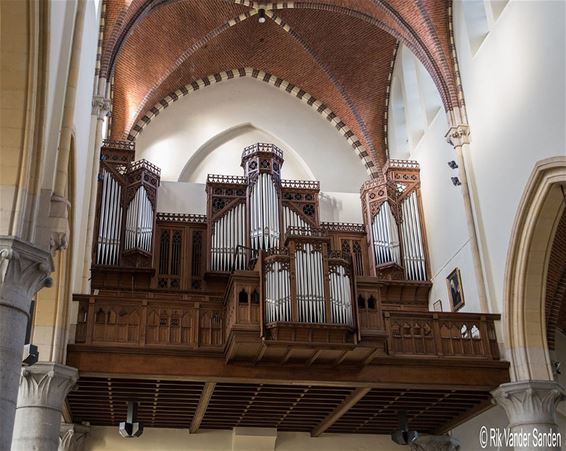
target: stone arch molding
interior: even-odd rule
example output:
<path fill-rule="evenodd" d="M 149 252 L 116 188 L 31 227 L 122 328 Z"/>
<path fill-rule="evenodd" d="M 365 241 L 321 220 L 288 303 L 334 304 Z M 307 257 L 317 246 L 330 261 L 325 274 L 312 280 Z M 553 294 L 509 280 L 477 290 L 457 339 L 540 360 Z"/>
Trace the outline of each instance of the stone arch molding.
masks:
<path fill-rule="evenodd" d="M 248 67 L 230 70 L 210 75 L 184 86 L 167 96 L 147 111 L 144 115 L 130 130 L 127 139 L 133 141 L 151 121 L 169 106 L 181 98 L 201 89 L 227 80 L 246 77 L 257 79 L 280 89 L 295 97 L 320 114 L 323 118 L 327 119 L 350 144 L 364 165 L 370 177 L 375 178 L 379 177 L 379 170 L 372 161 L 368 152 L 354 133 L 336 114 L 321 101 L 309 94 L 299 87 L 269 73 Z"/>
<path fill-rule="evenodd" d="M 553 157 L 537 163 L 528 183 L 518 210 L 511 238 L 506 267 L 504 297 L 504 325 L 507 338 L 508 354 L 511 364 L 511 378 L 516 381 L 527 380 L 554 380 L 547 342 L 545 315 L 545 283 L 551 247 L 556 227 L 565 204 L 559 186 L 566 183 L 566 157 Z"/>

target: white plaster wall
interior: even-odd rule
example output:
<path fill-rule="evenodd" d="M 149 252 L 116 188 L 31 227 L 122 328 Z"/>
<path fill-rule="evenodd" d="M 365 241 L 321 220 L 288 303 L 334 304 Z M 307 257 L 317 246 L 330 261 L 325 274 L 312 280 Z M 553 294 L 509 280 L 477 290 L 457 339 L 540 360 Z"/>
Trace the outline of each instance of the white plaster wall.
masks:
<path fill-rule="evenodd" d="M 201 183 L 165 182 L 162 181 L 158 190 L 157 203 L 157 212 L 176 213 L 206 214 L 206 193 L 205 191 L 206 185 Z"/>
<path fill-rule="evenodd" d="M 463 2 L 456 0 L 454 4 L 455 39 L 470 125 L 472 143 L 465 157 L 468 176 L 474 199 L 484 271 L 486 275 L 490 310 L 496 312 L 503 312 L 503 289 L 508 246 L 516 211 L 527 181 L 536 162 L 547 157 L 566 154 L 565 123 L 565 2 L 511 0 L 503 9 L 494 7 L 493 2 L 484 2 L 489 29 L 478 48 L 477 42 L 470 43 Z M 410 149 L 410 158 L 420 161 L 421 169 L 423 203 L 434 285 L 430 300 L 442 299 L 445 311 L 448 307 L 445 277 L 455 267 L 459 267 L 462 273 L 466 304 L 462 311 L 477 311 L 479 307 L 471 251 L 460 190 L 451 184 L 450 177 L 459 175 L 448 168 L 447 162 L 456 159 L 452 147 L 443 140 L 448 127 L 445 114 L 441 110 L 427 125 L 423 135 Z M 392 95 L 403 96 L 405 110 L 420 109 L 431 101 L 426 98 L 426 89 L 420 89 L 421 99 L 408 99 L 403 88 Z M 391 158 L 406 158 L 406 147 L 393 138 L 389 148 Z M 389 128 L 393 137 L 402 134 L 403 130 L 394 122 L 395 114 L 390 114 Z M 403 80 L 403 68 L 400 51 L 394 71 L 394 79 Z M 394 97 L 389 104 L 399 105 Z M 417 127 L 408 120 L 407 127 Z M 414 135 L 415 130 L 407 130 L 408 135 Z M 470 28 L 479 26 L 475 22 Z"/>
<path fill-rule="evenodd" d="M 363 223 L 362 211 L 360 197 L 359 193 L 321 192 L 319 201 L 320 209 L 320 220 L 326 222 L 340 222 Z"/>
<path fill-rule="evenodd" d="M 232 451 L 232 430 L 202 430 L 195 434 L 189 434 L 187 430 L 146 428 L 142 436 L 135 439 L 124 439 L 119 435 L 117 427 L 92 427 L 85 444 L 84 451 L 118 450 L 123 451 L 133 450 L 142 451 Z M 307 433 L 298 433 L 278 432 L 274 451 L 309 451 L 316 449 L 327 451 L 400 451 L 407 448 L 394 444 L 388 436 L 353 434 L 324 434 L 320 437 L 314 438 Z"/>
<path fill-rule="evenodd" d="M 430 303 L 441 299 L 444 311 L 451 311 L 449 293 L 445 279 L 455 268 L 459 268 L 461 273 L 465 304 L 461 311 L 479 311 L 480 307 L 477 292 L 477 283 L 473 263 L 461 189 L 452 184 L 451 176 L 457 175 L 446 164 L 455 157 L 453 149 L 443 137 L 448 127 L 446 116 L 440 111 L 435 117 L 426 132 L 411 153 L 411 158 L 419 162 L 421 169 L 421 184 L 423 207 L 428 243 L 433 287 L 430 294 Z"/>
<path fill-rule="evenodd" d="M 250 131 L 244 127 L 250 125 L 257 130 L 256 135 L 251 134 L 249 144 L 268 133 L 290 155 L 284 166 L 285 177 L 290 179 L 295 170 L 300 175 L 298 164 L 293 168 L 293 159 L 302 158 L 309 177 L 320 181 L 322 190 L 344 192 L 357 192 L 362 183 L 368 176 L 362 162 L 344 137 L 325 119 L 301 101 L 277 88 L 258 80 L 247 77 L 225 81 L 197 91 L 179 100 L 166 109 L 147 126 L 136 140 L 136 157 L 148 159 L 162 169 L 162 180 L 171 181 L 179 180 L 185 166 L 199 149 L 207 147 L 216 140 L 224 145 L 223 137 L 236 128 Z M 202 181 L 202 175 L 208 172 L 240 174 L 238 156 L 242 150 L 242 142 L 236 140 L 233 147 L 229 146 L 230 157 L 222 158 L 224 152 L 208 157 L 190 171 L 191 177 L 182 181 Z M 208 153 L 212 153 L 217 146 L 212 145 Z M 228 147 L 219 150 L 228 152 Z"/>
<path fill-rule="evenodd" d="M 484 258 L 487 266 L 489 296 L 492 310 L 503 311 L 503 293 L 507 253 L 512 228 L 519 203 L 528 179 L 536 162 L 547 157 L 566 154 L 565 123 L 565 13 L 566 3 L 559 1 L 531 1 L 511 0 L 498 16 L 490 16 L 490 31 L 473 57 L 467 37 L 462 2 L 454 1 L 455 38 L 472 139 L 468 160 L 468 174 L 476 191 Z"/>
<path fill-rule="evenodd" d="M 477 292 L 477 284 L 473 263 L 461 189 L 452 184 L 451 177 L 458 174 L 449 168 L 447 162 L 455 159 L 453 147 L 446 142 L 444 136 L 449 127 L 444 111 L 434 106 L 441 103 L 439 94 L 426 88 L 433 82 L 423 66 L 415 58 L 415 65 L 406 70 L 405 63 L 409 56 L 414 57 L 407 48 L 403 47 L 397 58 L 394 70 L 394 77 L 400 85 L 404 85 L 404 72 L 408 70 L 419 75 L 422 88 L 410 100 L 403 94 L 406 90 L 401 88 L 394 91 L 391 106 L 403 104 L 405 109 L 419 109 L 420 113 L 412 115 L 422 118 L 419 123 L 408 121 L 406 127 L 419 128 L 411 135 L 422 135 L 412 146 L 404 140 L 390 141 L 389 155 L 393 159 L 409 158 L 418 161 L 420 166 L 421 185 L 423 209 L 430 260 L 432 287 L 429 299 L 431 307 L 434 302 L 441 299 L 443 311 L 452 311 L 446 279 L 449 274 L 456 268 L 460 269 L 464 294 L 465 304 L 461 311 L 478 312 L 480 308 Z M 389 129 L 392 134 L 403 135 L 405 124 L 390 122 Z M 436 110 L 436 114 L 425 115 L 427 110 Z M 430 109 L 426 105 L 433 105 Z"/>

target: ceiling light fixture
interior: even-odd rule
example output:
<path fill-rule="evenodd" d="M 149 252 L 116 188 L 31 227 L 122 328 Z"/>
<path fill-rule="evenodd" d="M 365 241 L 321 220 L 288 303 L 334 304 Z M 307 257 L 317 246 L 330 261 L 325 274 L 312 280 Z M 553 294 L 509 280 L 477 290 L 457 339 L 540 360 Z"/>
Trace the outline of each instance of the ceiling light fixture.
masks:
<path fill-rule="evenodd" d="M 266 22 L 266 17 L 265 10 L 264 8 L 260 8 L 258 11 L 259 19 L 258 17 L 258 22 L 262 24 Z"/>

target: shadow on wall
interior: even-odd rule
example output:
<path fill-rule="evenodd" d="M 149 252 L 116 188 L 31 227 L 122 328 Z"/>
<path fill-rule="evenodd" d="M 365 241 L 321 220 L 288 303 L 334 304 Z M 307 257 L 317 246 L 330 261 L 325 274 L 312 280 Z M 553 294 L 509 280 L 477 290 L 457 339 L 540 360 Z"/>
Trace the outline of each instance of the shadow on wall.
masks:
<path fill-rule="evenodd" d="M 321 218 L 322 220 L 326 221 L 339 222 L 339 211 L 343 211 L 343 202 L 335 197 L 332 197 L 325 193 L 320 193 L 320 212 L 327 212 L 329 217 Z"/>

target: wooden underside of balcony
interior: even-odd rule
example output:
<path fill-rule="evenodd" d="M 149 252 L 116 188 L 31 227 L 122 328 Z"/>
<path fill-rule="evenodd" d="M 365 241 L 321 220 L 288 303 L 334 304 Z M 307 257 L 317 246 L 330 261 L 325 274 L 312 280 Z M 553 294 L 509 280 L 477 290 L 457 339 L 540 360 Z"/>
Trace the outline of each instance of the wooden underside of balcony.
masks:
<path fill-rule="evenodd" d="M 444 432 L 489 407 L 489 392 L 500 384 L 508 381 L 508 363 L 500 361 L 395 357 L 381 357 L 364 367 L 345 366 L 309 367 L 291 364 L 226 364 L 223 353 L 199 354 L 180 351 L 141 350 L 115 348 L 111 349 L 85 345 L 69 345 L 67 364 L 78 368 L 81 376 L 76 390 L 69 394 L 68 403 L 73 422 L 87 421 L 94 425 L 115 426 L 126 418 L 126 404 L 128 400 L 140 401 L 139 418 L 147 427 L 187 428 L 194 432 L 199 429 L 226 429 L 238 426 L 275 427 L 281 430 L 310 432 L 314 435 L 326 432 L 388 434 L 397 427 L 397 411 L 407 410 L 411 427 L 423 433 Z"/>

